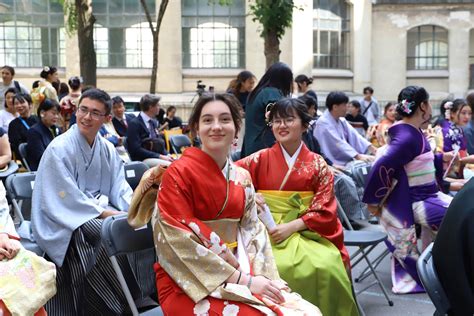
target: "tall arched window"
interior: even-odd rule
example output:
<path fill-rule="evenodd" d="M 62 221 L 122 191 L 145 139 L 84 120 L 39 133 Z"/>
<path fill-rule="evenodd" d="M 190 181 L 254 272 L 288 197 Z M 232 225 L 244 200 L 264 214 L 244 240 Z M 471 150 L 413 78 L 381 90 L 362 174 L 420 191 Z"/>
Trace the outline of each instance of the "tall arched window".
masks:
<path fill-rule="evenodd" d="M 425 25 L 411 28 L 407 34 L 407 70 L 443 70 L 448 69 L 448 31 L 442 27 L 434 25 Z"/>
<path fill-rule="evenodd" d="M 313 0 L 313 68 L 350 69 L 350 7 L 345 0 Z"/>
<path fill-rule="evenodd" d="M 209 0 L 182 0 L 182 33 L 183 55 L 183 67 L 188 68 L 240 68 L 245 66 L 245 0 L 234 0 L 230 6 L 221 6 L 217 4 L 209 4 Z"/>

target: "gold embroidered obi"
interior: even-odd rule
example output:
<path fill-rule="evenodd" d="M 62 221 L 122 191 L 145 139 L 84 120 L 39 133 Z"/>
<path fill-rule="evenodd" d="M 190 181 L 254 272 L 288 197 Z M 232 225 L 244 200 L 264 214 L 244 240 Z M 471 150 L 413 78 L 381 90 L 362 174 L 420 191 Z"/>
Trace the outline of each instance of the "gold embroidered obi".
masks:
<path fill-rule="evenodd" d="M 229 249 L 233 249 L 237 247 L 237 235 L 240 219 L 225 218 L 227 219 L 222 219 L 206 221 L 203 221 L 206 225 L 220 237 L 221 241 L 225 243 Z"/>

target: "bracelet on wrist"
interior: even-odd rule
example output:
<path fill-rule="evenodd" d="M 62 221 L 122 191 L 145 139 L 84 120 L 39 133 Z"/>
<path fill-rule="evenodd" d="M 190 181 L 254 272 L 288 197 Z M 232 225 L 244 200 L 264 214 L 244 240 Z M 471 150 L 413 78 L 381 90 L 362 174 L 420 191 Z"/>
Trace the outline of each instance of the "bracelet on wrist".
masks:
<path fill-rule="evenodd" d="M 236 284 L 239 284 L 240 278 L 241 280 L 242 273 L 243 272 L 239 271 L 239 274 Z"/>
<path fill-rule="evenodd" d="M 247 288 L 251 289 L 250 288 L 252 283 L 252 277 L 253 276 L 249 275 L 249 279 L 247 284 Z"/>

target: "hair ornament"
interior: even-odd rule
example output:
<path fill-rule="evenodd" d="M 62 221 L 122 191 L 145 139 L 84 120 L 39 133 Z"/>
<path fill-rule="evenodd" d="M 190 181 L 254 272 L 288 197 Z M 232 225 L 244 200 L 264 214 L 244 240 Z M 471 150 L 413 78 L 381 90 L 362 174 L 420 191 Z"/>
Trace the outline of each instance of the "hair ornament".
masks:
<path fill-rule="evenodd" d="M 44 66 L 43 69 L 43 71 L 48 72 L 50 72 L 50 68 L 48 66 Z"/>
<path fill-rule="evenodd" d="M 274 102 L 267 104 L 267 106 L 265 108 L 265 121 L 267 125 L 271 122 L 269 122 L 270 114 L 271 110 L 275 104 Z"/>
<path fill-rule="evenodd" d="M 415 102 L 413 101 L 409 102 L 409 101 L 405 99 L 401 101 L 398 106 L 399 106 L 402 111 L 403 112 L 407 114 L 411 114 L 412 112 L 412 108 L 415 104 Z"/>

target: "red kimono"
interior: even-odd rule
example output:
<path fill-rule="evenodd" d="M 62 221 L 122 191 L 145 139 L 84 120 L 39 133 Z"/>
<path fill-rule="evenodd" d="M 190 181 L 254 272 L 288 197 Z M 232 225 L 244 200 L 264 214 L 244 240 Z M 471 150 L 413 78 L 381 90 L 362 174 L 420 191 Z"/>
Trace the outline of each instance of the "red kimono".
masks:
<path fill-rule="evenodd" d="M 287 293 L 286 301 L 295 303 L 288 306 L 277 306 L 253 295 L 245 285 L 225 284 L 227 278 L 237 270 L 219 256 L 228 247 L 233 250 L 239 262 L 241 270 L 252 275 L 263 275 L 273 280 L 280 279 L 271 252 L 271 246 L 264 225 L 258 220 L 254 198 L 255 193 L 248 172 L 230 163 L 222 171 L 210 156 L 197 148 L 188 148 L 182 157 L 168 168 L 162 178 L 158 194 L 157 206 L 153 215 L 153 222 L 155 241 L 159 262 L 155 265 L 156 279 L 160 303 L 166 315 L 262 315 L 275 313 L 283 315 L 294 306 L 304 306 L 309 312 L 304 315 L 320 315 L 319 310 L 293 293 Z"/>
<path fill-rule="evenodd" d="M 315 195 L 310 206 L 305 214 L 301 217 L 308 228 L 329 240 L 339 249 L 342 259 L 346 267 L 350 266 L 349 256 L 343 242 L 343 229 L 337 215 L 337 205 L 333 190 L 333 175 L 322 157 L 312 152 L 303 144 L 292 171 L 282 190 L 287 191 L 313 191 Z M 250 171 L 251 177 L 256 190 L 278 190 L 288 171 L 288 167 L 284 157 L 279 143 L 277 143 L 270 148 L 262 150 L 237 162 L 236 164 Z"/>

